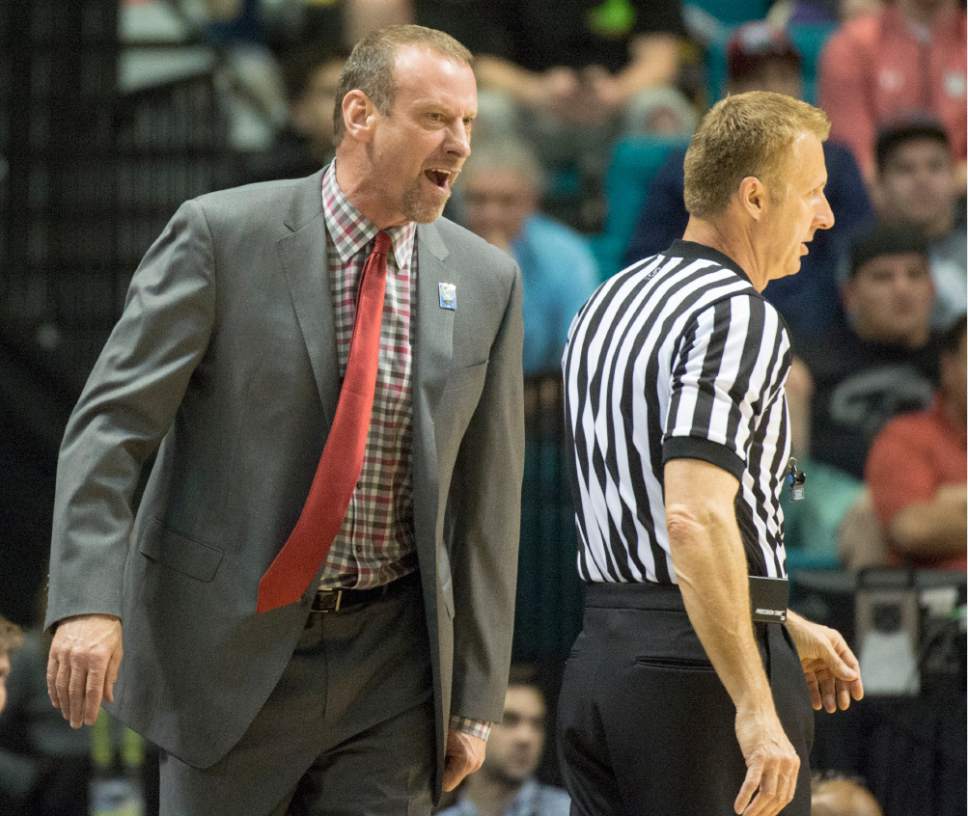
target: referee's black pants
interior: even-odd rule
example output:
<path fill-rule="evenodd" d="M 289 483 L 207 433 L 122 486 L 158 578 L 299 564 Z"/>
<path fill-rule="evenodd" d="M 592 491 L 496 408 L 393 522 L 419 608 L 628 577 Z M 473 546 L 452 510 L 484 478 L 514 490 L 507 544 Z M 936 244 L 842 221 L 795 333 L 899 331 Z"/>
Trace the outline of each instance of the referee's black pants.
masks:
<path fill-rule="evenodd" d="M 571 816 L 729 816 L 747 770 L 735 736 L 735 707 L 711 665 L 687 617 L 677 586 L 594 584 L 587 587 L 583 627 L 566 664 L 558 710 L 557 739 L 564 780 L 572 801 Z M 801 666 L 790 638 L 781 624 L 753 624 L 781 723 L 801 760 L 795 798 L 783 811 L 784 816 L 808 816 L 810 809 L 809 753 L 813 738 L 813 715 Z"/>

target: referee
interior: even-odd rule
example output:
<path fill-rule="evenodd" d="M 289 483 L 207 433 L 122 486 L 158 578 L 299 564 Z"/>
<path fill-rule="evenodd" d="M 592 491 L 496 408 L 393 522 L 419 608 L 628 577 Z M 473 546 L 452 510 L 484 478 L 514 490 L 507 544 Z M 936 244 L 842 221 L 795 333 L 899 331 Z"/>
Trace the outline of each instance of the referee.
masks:
<path fill-rule="evenodd" d="M 791 361 L 790 339 L 781 317 L 760 293 L 771 280 L 796 273 L 816 230 L 830 228 L 835 220 L 824 194 L 826 175 L 822 147 L 830 126 L 823 111 L 782 94 L 755 92 L 728 97 L 711 109 L 693 138 L 685 159 L 685 201 L 690 217 L 684 236 L 665 252 L 634 264 L 601 285 L 573 322 L 564 359 L 566 415 L 579 542 L 578 569 L 587 589 L 583 628 L 566 667 L 559 707 L 558 741 L 564 776 L 576 816 L 716 816 L 728 814 L 808 816 L 812 707 L 833 712 L 863 695 L 857 660 L 839 633 L 786 611 L 785 556 L 779 495 L 785 481 L 803 482 L 791 458 L 784 384 Z"/>

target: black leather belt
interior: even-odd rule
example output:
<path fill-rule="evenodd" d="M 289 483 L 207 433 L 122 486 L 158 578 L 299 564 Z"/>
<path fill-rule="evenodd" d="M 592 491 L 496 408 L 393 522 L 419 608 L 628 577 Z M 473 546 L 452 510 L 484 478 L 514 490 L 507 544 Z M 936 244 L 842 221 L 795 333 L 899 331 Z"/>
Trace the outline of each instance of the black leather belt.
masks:
<path fill-rule="evenodd" d="M 344 589 L 318 590 L 314 597 L 310 608 L 310 612 L 323 613 L 337 613 L 382 599 L 406 587 L 419 584 L 419 572 L 415 571 L 385 585 L 367 589 Z"/>
<path fill-rule="evenodd" d="M 586 583 L 585 588 L 585 605 L 593 607 L 686 611 L 678 585 L 649 583 Z M 750 607 L 753 621 L 759 623 L 782 623 L 786 621 L 789 590 L 788 580 L 749 576 Z"/>

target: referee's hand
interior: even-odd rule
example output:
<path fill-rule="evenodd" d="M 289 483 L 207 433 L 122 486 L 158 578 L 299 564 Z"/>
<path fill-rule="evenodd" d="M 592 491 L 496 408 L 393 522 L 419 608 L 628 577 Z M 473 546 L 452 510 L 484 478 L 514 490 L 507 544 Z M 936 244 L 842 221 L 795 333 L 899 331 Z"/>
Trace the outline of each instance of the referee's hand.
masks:
<path fill-rule="evenodd" d="M 738 708 L 735 723 L 736 736 L 747 767 L 747 774 L 734 803 L 735 812 L 744 816 L 776 816 L 794 797 L 800 762 L 798 755 L 786 735 L 774 709 L 758 707 L 752 710 Z"/>
<path fill-rule="evenodd" d="M 787 629 L 793 639 L 802 665 L 810 696 L 812 708 L 818 711 L 822 709 L 829 713 L 848 709 L 852 700 L 859 701 L 864 695 L 859 662 L 840 633 L 833 629 L 810 621 L 795 613 L 788 612 Z"/>

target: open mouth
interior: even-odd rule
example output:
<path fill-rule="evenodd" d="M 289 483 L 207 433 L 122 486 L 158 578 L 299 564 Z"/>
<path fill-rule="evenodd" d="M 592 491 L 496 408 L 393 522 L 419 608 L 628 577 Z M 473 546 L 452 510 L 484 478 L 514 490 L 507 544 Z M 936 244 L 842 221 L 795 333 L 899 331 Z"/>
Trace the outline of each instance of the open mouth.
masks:
<path fill-rule="evenodd" d="M 424 174 L 435 186 L 442 190 L 446 191 L 450 189 L 452 179 L 454 175 L 453 171 L 444 169 L 427 169 Z"/>

